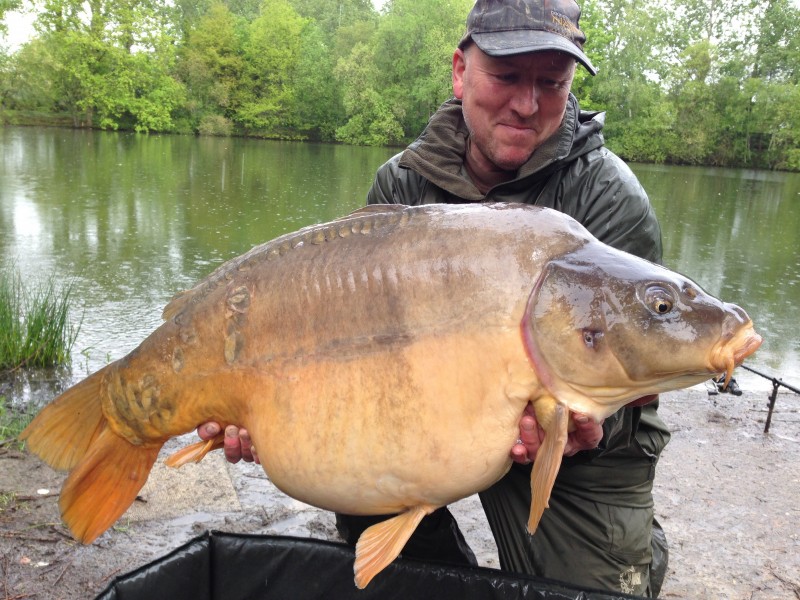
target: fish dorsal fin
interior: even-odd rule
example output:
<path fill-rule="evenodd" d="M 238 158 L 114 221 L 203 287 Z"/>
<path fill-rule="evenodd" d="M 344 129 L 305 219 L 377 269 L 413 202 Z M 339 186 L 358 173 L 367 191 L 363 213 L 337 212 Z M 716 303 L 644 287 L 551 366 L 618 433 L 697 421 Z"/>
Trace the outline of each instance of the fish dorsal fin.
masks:
<path fill-rule="evenodd" d="M 418 505 L 394 517 L 367 528 L 361 535 L 356 545 L 356 557 L 354 567 L 355 581 L 357 588 L 362 589 L 382 570 L 387 566 L 398 556 L 424 516 L 434 511 L 437 507 L 426 505 Z"/>
<path fill-rule="evenodd" d="M 336 220 L 348 219 L 352 217 L 359 216 L 387 214 L 395 214 L 407 210 L 409 206 L 397 204 L 375 204 L 362 207 L 353 211 L 347 215 Z"/>
<path fill-rule="evenodd" d="M 169 302 L 164 309 L 162 313 L 162 318 L 164 321 L 168 321 L 173 318 L 182 311 L 191 298 L 191 290 L 186 290 L 176 294 Z"/>
<path fill-rule="evenodd" d="M 549 503 L 549 499 L 562 459 L 568 436 L 569 416 L 569 410 L 562 404 L 548 396 L 538 399 L 534 404 L 534 408 L 538 422 L 545 431 L 544 439 L 537 453 L 531 476 L 531 503 L 528 527 L 529 533 L 534 534 L 542 516 Z"/>
<path fill-rule="evenodd" d="M 338 223 L 359 217 L 386 217 L 382 219 L 375 219 L 381 226 L 394 225 L 404 222 L 403 214 L 409 207 L 405 205 L 393 204 L 377 204 L 362 207 L 329 223 L 315 226 L 310 226 L 299 231 L 288 234 L 254 248 L 246 254 L 223 264 L 195 287 L 178 293 L 171 299 L 162 312 L 162 319 L 167 322 L 182 313 L 198 294 L 203 294 L 202 289 L 206 289 L 217 280 L 243 264 L 247 257 L 257 258 L 265 256 L 268 250 L 282 254 L 284 249 L 278 250 L 282 241 L 286 248 L 291 248 L 287 240 L 296 239 L 302 239 L 302 235 L 313 236 L 312 243 L 317 243 L 326 239 L 335 239 L 338 227 L 332 227 L 331 223 Z M 362 233 L 366 233 L 371 230 L 372 226 L 361 228 Z M 334 231 L 333 235 L 327 234 Z"/>

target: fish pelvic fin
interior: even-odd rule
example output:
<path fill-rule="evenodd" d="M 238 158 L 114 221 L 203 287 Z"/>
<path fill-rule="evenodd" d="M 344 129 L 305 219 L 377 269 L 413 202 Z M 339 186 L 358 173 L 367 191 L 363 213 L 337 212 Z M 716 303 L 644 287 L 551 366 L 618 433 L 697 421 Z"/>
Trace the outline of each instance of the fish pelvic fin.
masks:
<path fill-rule="evenodd" d="M 368 528 L 362 533 L 356 545 L 354 570 L 356 587 L 363 590 L 372 579 L 398 556 L 424 516 L 434 511 L 437 507 L 429 505 L 420 505 L 411 508 L 405 512 Z"/>
<path fill-rule="evenodd" d="M 116 434 L 109 428 L 104 428 L 81 461 L 68 477 L 63 486 L 59 502 L 62 518 L 76 539 L 88 545 L 110 527 L 131 505 L 145 482 L 163 444 L 136 446 Z"/>
<path fill-rule="evenodd" d="M 569 416 L 569 410 L 562 404 L 550 397 L 537 400 L 534 404 L 534 409 L 538 420 L 545 432 L 544 440 L 537 453 L 531 476 L 531 506 L 527 529 L 531 535 L 535 533 L 544 511 L 549 505 L 549 500 L 554 483 L 561 464 L 564 451 L 568 438 Z"/>
<path fill-rule="evenodd" d="M 79 463 L 105 427 L 106 420 L 102 408 L 101 399 L 103 375 L 101 370 L 66 391 L 50 404 L 43 408 L 19 436 L 20 440 L 26 441 L 28 449 L 56 470 L 69 470 Z"/>
<path fill-rule="evenodd" d="M 191 462 L 198 463 L 211 451 L 224 448 L 224 432 L 208 440 L 194 443 L 175 452 L 168 457 L 165 462 L 166 466 L 176 468 L 180 467 Z"/>

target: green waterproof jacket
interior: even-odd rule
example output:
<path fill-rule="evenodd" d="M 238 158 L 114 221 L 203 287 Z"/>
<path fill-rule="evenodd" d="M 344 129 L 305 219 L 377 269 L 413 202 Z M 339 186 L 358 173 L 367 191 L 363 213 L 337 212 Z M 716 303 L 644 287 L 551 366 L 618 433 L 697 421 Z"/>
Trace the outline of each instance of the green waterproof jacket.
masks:
<path fill-rule="evenodd" d="M 379 168 L 367 198 L 368 204 L 396 204 L 415 205 L 437 203 L 491 202 L 517 202 L 554 208 L 575 218 L 600 240 L 612 246 L 655 262 L 661 262 L 662 252 L 660 227 L 645 191 L 627 165 L 604 146 L 602 132 L 605 114 L 582 112 L 574 96 L 570 95 L 561 128 L 537 150 L 512 180 L 495 186 L 484 196 L 471 181 L 463 164 L 469 135 L 462 114 L 460 100 L 452 99 L 441 106 L 418 139 Z M 657 415 L 655 404 L 644 408 L 624 408 L 604 421 L 604 437 L 598 449 L 565 459 L 556 485 L 573 493 L 611 503 L 633 506 L 652 505 L 651 486 L 657 457 L 669 439 L 669 431 Z"/>

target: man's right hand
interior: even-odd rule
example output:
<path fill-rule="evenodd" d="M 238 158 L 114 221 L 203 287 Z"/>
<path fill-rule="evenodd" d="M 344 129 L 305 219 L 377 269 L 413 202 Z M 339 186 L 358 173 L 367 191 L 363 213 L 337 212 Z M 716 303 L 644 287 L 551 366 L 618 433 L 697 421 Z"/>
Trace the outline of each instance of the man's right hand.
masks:
<path fill-rule="evenodd" d="M 229 425 L 225 428 L 224 443 L 224 453 L 227 460 L 232 463 L 236 463 L 240 461 L 260 463 L 255 446 L 253 446 L 252 441 L 246 429 L 238 427 L 234 425 Z M 197 429 L 197 434 L 202 440 L 206 441 L 214 437 L 220 433 L 222 427 L 217 423 L 212 421 L 200 425 Z"/>
<path fill-rule="evenodd" d="M 523 465 L 534 461 L 545 435 L 544 430 L 539 426 L 532 406 L 529 404 L 526 408 L 520 421 L 519 441 L 511 448 L 511 457 L 513 461 Z M 575 430 L 569 433 L 567 443 L 564 450 L 564 456 L 572 456 L 580 451 L 593 449 L 598 446 L 603 437 L 602 421 L 598 424 L 585 415 L 573 414 L 573 419 L 575 426 Z"/>

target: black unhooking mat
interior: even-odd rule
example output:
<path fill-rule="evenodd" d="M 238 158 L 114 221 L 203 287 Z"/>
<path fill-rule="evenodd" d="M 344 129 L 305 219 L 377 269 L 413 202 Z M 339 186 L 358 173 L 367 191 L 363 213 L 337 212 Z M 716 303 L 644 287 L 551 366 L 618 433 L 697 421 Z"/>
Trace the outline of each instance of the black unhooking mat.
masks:
<path fill-rule="evenodd" d="M 434 600 L 504 600 L 508 599 L 565 600 L 594 600 L 631 599 L 638 597 L 571 587 L 553 581 L 504 573 L 494 569 L 461 567 L 399 558 L 375 577 L 364 590 L 356 589 L 353 580 L 353 548 L 344 544 L 300 538 L 206 532 L 163 557 L 115 579 L 95 600 L 323 600 Z"/>

